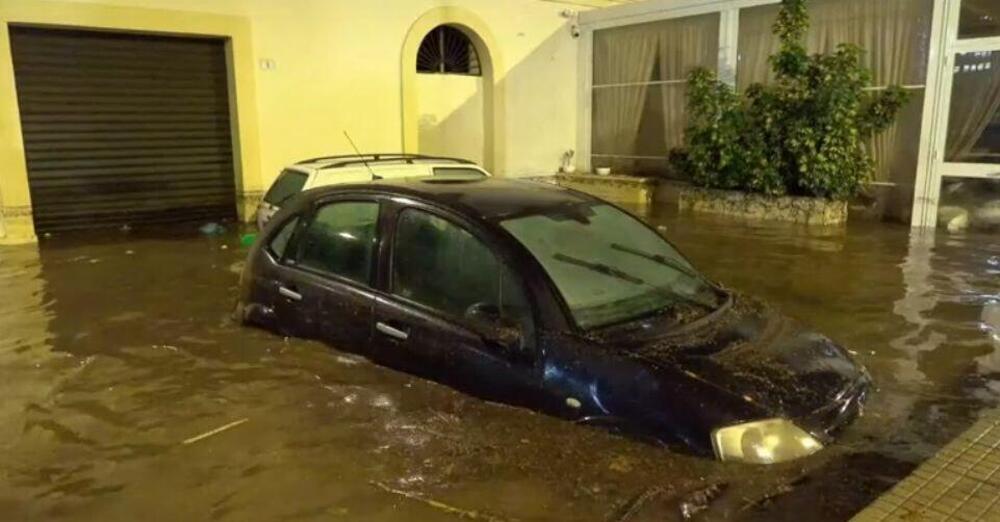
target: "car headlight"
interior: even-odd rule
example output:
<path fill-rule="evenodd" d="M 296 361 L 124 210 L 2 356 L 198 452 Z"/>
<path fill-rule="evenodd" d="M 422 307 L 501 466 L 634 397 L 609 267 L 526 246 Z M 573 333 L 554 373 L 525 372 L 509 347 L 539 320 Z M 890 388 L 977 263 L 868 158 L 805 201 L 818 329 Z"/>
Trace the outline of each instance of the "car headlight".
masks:
<path fill-rule="evenodd" d="M 725 461 L 740 461 L 749 463 L 768 464 L 787 461 L 813 454 L 823 448 L 822 444 L 808 433 L 789 421 L 782 419 L 769 419 L 721 428 L 712 432 L 712 443 L 717 459 Z"/>

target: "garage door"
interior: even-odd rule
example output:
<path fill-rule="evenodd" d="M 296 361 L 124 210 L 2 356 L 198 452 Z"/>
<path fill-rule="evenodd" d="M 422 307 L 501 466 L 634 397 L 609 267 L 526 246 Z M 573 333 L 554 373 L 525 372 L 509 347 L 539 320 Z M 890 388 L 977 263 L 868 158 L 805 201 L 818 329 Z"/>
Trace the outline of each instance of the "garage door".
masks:
<path fill-rule="evenodd" d="M 119 33 L 12 27 L 10 32 L 17 90 L 36 230 L 43 231 L 118 225 L 234 218 L 235 195 L 225 50 L 222 40 L 165 37 Z"/>

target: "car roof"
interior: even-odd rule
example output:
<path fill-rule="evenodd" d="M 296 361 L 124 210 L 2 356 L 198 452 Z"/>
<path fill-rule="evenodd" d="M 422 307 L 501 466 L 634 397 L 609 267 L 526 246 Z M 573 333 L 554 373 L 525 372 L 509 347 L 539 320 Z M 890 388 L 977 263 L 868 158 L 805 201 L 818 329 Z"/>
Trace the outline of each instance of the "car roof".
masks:
<path fill-rule="evenodd" d="M 423 177 L 379 180 L 367 183 L 332 185 L 309 190 L 303 193 L 303 199 L 309 201 L 344 192 L 373 192 L 417 199 L 441 205 L 472 217 L 493 221 L 497 221 L 516 216 L 541 214 L 563 207 L 600 201 L 588 195 L 549 183 L 537 181 L 474 177 Z"/>

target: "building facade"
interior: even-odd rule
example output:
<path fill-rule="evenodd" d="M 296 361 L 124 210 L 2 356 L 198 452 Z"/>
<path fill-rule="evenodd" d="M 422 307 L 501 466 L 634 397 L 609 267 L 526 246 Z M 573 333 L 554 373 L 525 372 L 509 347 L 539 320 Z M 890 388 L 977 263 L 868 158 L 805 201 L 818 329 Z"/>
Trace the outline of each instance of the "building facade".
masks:
<path fill-rule="evenodd" d="M 389 0 L 374 2 L 311 0 L 93 0 L 3 0 L 0 11 L 0 243 L 32 242 L 38 232 L 88 226 L 93 211 L 110 221 L 128 211 L 152 220 L 170 209 L 163 201 L 172 198 L 208 213 L 227 197 L 233 201 L 230 212 L 246 216 L 283 166 L 305 158 L 353 151 L 345 131 L 362 151 L 451 152 L 476 159 L 500 175 L 532 175 L 555 171 L 563 154 L 575 146 L 577 41 L 571 32 L 577 12 L 606 1 L 481 0 Z M 432 76 L 416 71 L 421 42 L 441 26 L 457 29 L 473 47 L 478 74 Z"/>
<path fill-rule="evenodd" d="M 361 151 L 427 153 L 472 158 L 503 177 L 552 174 L 565 158 L 574 158 L 578 172 L 606 165 L 627 174 L 664 173 L 670 149 L 683 143 L 685 78 L 693 66 L 709 67 L 738 89 L 769 78 L 767 58 L 777 43 L 770 31 L 780 0 L 386 0 L 372 3 L 329 0 L 0 0 L 0 243 L 31 242 L 41 232 L 114 223 L 126 218 L 150 221 L 174 218 L 177 208 L 195 218 L 247 216 L 282 167 L 304 158 L 353 152 L 352 139 Z M 826 51 L 845 41 L 861 45 L 874 78 L 872 90 L 900 84 L 913 94 L 894 127 L 869 144 L 878 169 L 871 187 L 884 217 L 922 227 L 1000 221 L 1000 4 L 994 0 L 810 0 L 809 50 Z"/>
<path fill-rule="evenodd" d="M 810 52 L 828 52 L 841 43 L 859 44 L 866 52 L 863 59 L 874 75 L 872 89 L 901 84 L 912 96 L 893 127 L 869 144 L 878 169 L 870 190 L 878 195 L 884 216 L 919 227 L 934 227 L 941 217 L 942 225 L 961 230 L 970 224 L 995 229 L 1000 225 L 1000 2 L 993 0 L 809 0 L 811 27 L 805 41 Z M 687 72 L 694 66 L 708 67 L 737 89 L 770 79 L 768 56 L 778 48 L 771 29 L 779 8 L 779 0 L 650 0 L 581 13 L 578 151 L 583 170 L 602 165 L 634 172 L 667 170 L 667 151 L 682 142 L 684 127 L 684 94 Z"/>

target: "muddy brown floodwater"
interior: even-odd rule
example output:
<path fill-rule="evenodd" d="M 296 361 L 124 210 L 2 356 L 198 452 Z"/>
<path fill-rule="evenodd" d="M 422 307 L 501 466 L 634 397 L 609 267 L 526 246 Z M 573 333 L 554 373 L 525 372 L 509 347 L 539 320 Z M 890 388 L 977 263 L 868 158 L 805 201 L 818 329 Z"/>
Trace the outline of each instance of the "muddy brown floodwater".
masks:
<path fill-rule="evenodd" d="M 234 324 L 230 318 L 243 251 L 236 233 L 206 238 L 195 227 L 68 234 L 43 239 L 39 247 L 0 248 L 0 520 L 360 520 L 365 521 L 456 520 L 446 506 L 492 520 L 576 520 L 617 521 L 678 520 L 686 501 L 717 497 L 695 517 L 702 520 L 844 520 L 967 426 L 1000 395 L 1000 240 L 995 236 L 911 236 L 907 227 L 859 224 L 844 231 L 774 226 L 746 226 L 727 221 L 648 215 L 709 275 L 729 286 L 760 296 L 850 347 L 870 369 L 878 385 L 863 418 L 849 428 L 838 444 L 802 461 L 768 468 L 708 461 L 521 410 L 478 400 L 313 342 L 287 339 Z M 242 418 L 245 422 L 211 437 L 183 442 Z"/>

